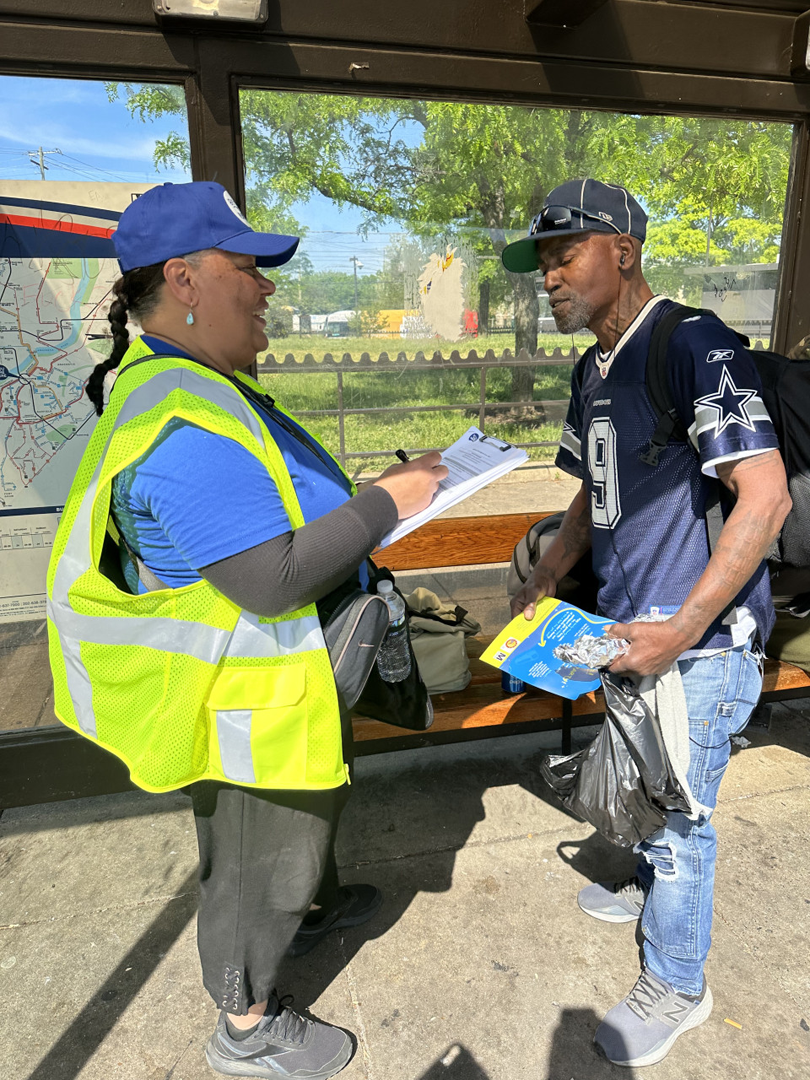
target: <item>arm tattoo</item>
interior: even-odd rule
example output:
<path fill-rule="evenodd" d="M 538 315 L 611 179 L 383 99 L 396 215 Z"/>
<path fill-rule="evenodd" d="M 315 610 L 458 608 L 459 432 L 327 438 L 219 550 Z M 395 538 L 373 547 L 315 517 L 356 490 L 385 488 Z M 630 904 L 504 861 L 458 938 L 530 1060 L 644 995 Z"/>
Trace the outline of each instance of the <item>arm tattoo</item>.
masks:
<path fill-rule="evenodd" d="M 697 640 L 711 623 L 736 597 L 755 572 L 781 528 L 790 506 L 782 463 L 777 450 L 717 467 L 720 479 L 739 498 L 723 527 L 716 547 L 706 568 L 671 623 Z"/>
<path fill-rule="evenodd" d="M 583 486 L 572 501 L 563 519 L 559 533 L 545 553 L 535 570 L 547 574 L 559 582 L 565 575 L 591 547 L 591 526 L 589 502 L 587 492 Z"/>

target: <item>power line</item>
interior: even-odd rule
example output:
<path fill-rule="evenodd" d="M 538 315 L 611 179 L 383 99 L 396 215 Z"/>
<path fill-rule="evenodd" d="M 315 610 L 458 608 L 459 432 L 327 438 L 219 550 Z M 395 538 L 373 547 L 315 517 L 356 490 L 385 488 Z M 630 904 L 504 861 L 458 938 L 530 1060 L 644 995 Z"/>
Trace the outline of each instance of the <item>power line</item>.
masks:
<path fill-rule="evenodd" d="M 128 182 L 126 177 L 110 172 L 99 167 L 78 159 L 71 155 L 63 154 L 64 157 L 68 160 L 96 171 L 112 177 L 123 182 Z"/>
<path fill-rule="evenodd" d="M 38 166 L 40 170 L 41 180 L 45 181 L 45 171 L 49 168 L 45 163 L 45 156 L 54 154 L 61 155 L 62 151 L 58 148 L 45 151 L 41 145 L 37 151 L 27 151 L 31 163 Z"/>

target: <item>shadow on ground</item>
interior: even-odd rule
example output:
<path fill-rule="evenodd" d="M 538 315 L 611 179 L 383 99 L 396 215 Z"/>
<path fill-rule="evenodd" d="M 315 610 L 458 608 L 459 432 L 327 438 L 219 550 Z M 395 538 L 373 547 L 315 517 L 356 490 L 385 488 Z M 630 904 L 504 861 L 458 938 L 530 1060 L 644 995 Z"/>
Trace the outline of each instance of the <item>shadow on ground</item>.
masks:
<path fill-rule="evenodd" d="M 595 1053 L 592 1041 L 599 1019 L 592 1009 L 561 1009 L 559 1020 L 553 1035 L 546 1070 L 538 1069 L 538 1080 L 586 1080 L 636 1080 L 637 1074 L 635 1070 L 615 1067 L 604 1058 Z M 479 1063 L 471 1052 L 462 1044 L 452 1044 L 417 1080 L 490 1080 L 490 1075 Z"/>
<path fill-rule="evenodd" d="M 593 1036 L 601 1020 L 592 1009 L 563 1008 L 560 1013 L 559 1021 L 553 1035 L 544 1080 L 617 1080 L 635 1080 L 638 1074 L 632 1069 L 614 1066 L 594 1049 Z"/>
<path fill-rule="evenodd" d="M 529 735 L 456 747 L 441 747 L 399 755 L 396 770 L 379 758 L 363 759 L 341 830 L 339 860 L 344 880 L 370 879 L 384 890 L 386 901 L 378 917 L 370 924 L 345 932 L 340 947 L 322 947 L 309 956 L 282 964 L 278 989 L 294 992 L 299 1007 L 317 1001 L 368 941 L 382 936 L 396 925 L 420 892 L 439 893 L 451 890 L 457 855 L 465 846 L 520 839 L 544 820 L 554 834 L 558 858 L 587 880 L 611 880 L 632 874 L 635 863 L 632 853 L 615 847 L 596 834 L 581 835 L 586 828 L 569 814 L 571 839 L 559 841 L 561 807 L 539 777 L 539 738 Z M 194 917 L 197 889 L 195 868 L 187 877 L 177 898 L 165 907 L 25 1080 L 75 1080 Z M 561 1008 L 548 1053 L 547 1067 L 538 1066 L 537 1080 L 632 1080 L 632 1072 L 614 1067 L 594 1052 L 593 1036 L 600 1019 L 591 1009 Z M 776 705 L 770 729 L 753 729 L 747 733 L 756 746 L 778 745 L 805 754 L 810 750 L 807 721 L 800 711 L 805 705 Z M 417 1080 L 491 1080 L 486 1071 L 464 1045 L 453 1044 Z M 104 816 L 123 817 L 175 809 L 183 803 L 181 795 L 153 798 L 130 794 L 107 799 Z M 490 820 L 482 840 L 472 834 L 487 815 L 487 791 L 511 786 L 502 820 Z M 526 797 L 526 793 L 555 810 L 556 823 Z M 66 803 L 58 809 L 60 829 L 73 823 Z M 76 821 L 85 821 L 97 811 L 76 806 Z M 41 825 L 20 822 L 21 832 L 48 826 L 45 814 Z M 594 734 L 581 728 L 574 737 L 587 742 Z"/>
<path fill-rule="evenodd" d="M 177 899 L 167 904 L 84 1007 L 25 1080 L 74 1080 L 123 1016 L 127 1008 L 143 989 L 162 959 L 177 940 L 197 912 L 197 868 L 185 880 Z"/>
<path fill-rule="evenodd" d="M 572 833 L 588 827 L 562 808 L 540 777 L 536 737 L 516 736 L 526 748 L 525 757 L 512 746 L 500 750 L 491 743 L 467 744 L 459 760 L 460 747 L 435 747 L 428 755 L 421 751 L 409 752 L 409 765 L 395 771 L 380 763 L 380 758 L 363 758 L 339 832 L 338 859 L 343 881 L 370 881 L 382 890 L 386 901 L 371 923 L 345 932 L 341 949 L 321 949 L 300 959 L 284 961 L 279 974 L 279 985 L 295 994 L 296 1002 L 306 1006 L 317 1000 L 367 942 L 383 936 L 401 919 L 419 893 L 443 893 L 451 890 L 457 854 L 470 843 L 486 843 L 470 838 L 478 825 L 486 819 L 485 796 L 490 789 L 510 786 L 521 789 L 555 810 L 555 831 L 559 830 L 558 814 L 563 813 L 572 821 Z M 563 845 L 562 858 L 592 880 L 632 875 L 636 859 L 597 836 Z M 527 833 L 531 833 L 537 820 L 520 791 L 513 796 L 523 807 Z M 526 833 L 513 836 L 498 835 L 497 840 L 520 839 Z M 504 819 L 504 829 L 514 829 L 514 818 Z M 592 738 L 582 729 L 580 739 Z"/>
<path fill-rule="evenodd" d="M 427 1071 L 421 1074 L 418 1080 L 490 1080 L 489 1074 L 480 1066 L 473 1056 L 462 1044 L 452 1044 L 446 1051 Z"/>

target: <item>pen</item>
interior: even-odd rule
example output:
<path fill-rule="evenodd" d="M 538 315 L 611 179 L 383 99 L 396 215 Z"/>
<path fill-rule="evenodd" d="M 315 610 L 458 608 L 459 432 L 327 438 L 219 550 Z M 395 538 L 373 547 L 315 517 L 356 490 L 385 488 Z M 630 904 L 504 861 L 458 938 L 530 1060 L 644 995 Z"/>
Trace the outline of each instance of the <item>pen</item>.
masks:
<path fill-rule="evenodd" d="M 406 452 L 402 448 L 395 451 L 395 455 L 401 462 L 406 463 L 410 461 L 410 459 Z"/>

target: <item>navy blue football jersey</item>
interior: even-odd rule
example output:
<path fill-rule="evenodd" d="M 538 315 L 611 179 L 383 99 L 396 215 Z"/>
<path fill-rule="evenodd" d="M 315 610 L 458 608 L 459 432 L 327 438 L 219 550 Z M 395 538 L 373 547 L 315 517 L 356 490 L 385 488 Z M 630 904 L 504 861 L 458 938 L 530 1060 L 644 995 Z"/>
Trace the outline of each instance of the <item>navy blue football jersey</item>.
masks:
<path fill-rule="evenodd" d="M 653 329 L 673 303 L 661 296 L 650 300 L 622 336 L 613 352 L 603 355 L 596 344 L 579 360 L 572 381 L 572 396 L 556 462 L 560 468 L 584 481 L 590 498 L 593 565 L 600 585 L 598 606 L 603 615 L 626 623 L 642 613 L 662 617 L 676 612 L 707 565 L 709 554 L 705 517 L 706 496 L 717 486 L 716 465 L 777 448 L 778 440 L 760 396 L 760 383 L 753 360 L 734 334 L 719 319 L 704 315 L 681 322 L 670 339 L 668 362 L 674 402 L 692 443 L 670 441 L 655 468 L 642 462 L 639 457 L 653 434 L 658 420 L 646 392 L 646 363 Z M 746 609 L 756 622 L 762 640 L 766 641 L 774 619 L 767 569 L 764 561 L 736 599 L 737 609 Z M 718 619 L 696 645 L 697 650 L 728 647 L 737 636 Z M 732 505 L 722 484 L 724 514 Z"/>

